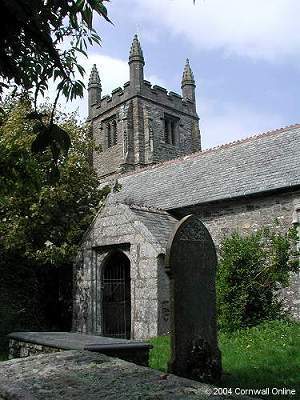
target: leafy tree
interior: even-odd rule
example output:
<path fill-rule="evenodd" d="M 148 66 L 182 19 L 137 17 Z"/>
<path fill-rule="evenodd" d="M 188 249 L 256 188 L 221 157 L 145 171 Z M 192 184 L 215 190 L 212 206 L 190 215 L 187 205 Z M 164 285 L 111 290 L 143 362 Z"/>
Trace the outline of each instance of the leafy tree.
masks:
<path fill-rule="evenodd" d="M 73 144 L 68 156 L 60 155 L 58 160 L 61 170 L 61 175 L 58 181 L 52 182 L 48 179 L 48 164 L 52 162 L 49 150 L 45 149 L 42 154 L 31 155 L 30 148 L 35 137 L 33 129 L 33 122 L 26 117 L 30 110 L 30 103 L 22 101 L 11 107 L 0 127 L 0 218 L 1 245 L 3 250 L 24 255 L 34 263 L 42 264 L 47 263 L 58 265 L 71 262 L 83 233 L 91 221 L 105 192 L 99 190 L 97 177 L 89 162 L 89 154 L 92 147 L 92 143 L 87 126 L 77 124 L 74 115 L 59 114 L 58 118 L 62 127 L 71 136 Z M 47 115 L 47 109 L 42 113 Z"/>
<path fill-rule="evenodd" d="M 219 266 L 217 276 L 217 290 L 218 316 L 220 327 L 226 330 L 233 330 L 256 325 L 265 320 L 283 317 L 283 305 L 278 292 L 280 288 L 288 286 L 290 273 L 297 271 L 299 267 L 298 256 L 296 249 L 297 232 L 292 228 L 289 233 L 285 235 L 273 232 L 267 229 L 263 229 L 246 237 L 235 233 L 224 240 L 221 245 Z"/>
<path fill-rule="evenodd" d="M 47 80 L 52 77 L 59 80 L 58 89 L 64 93 L 68 99 L 82 94 L 83 83 L 74 79 L 74 73 L 76 69 L 83 75 L 84 70 L 78 63 L 76 57 L 80 52 L 86 56 L 87 42 L 100 44 L 100 38 L 93 28 L 93 12 L 97 13 L 108 21 L 107 11 L 103 3 L 106 0 L 2 0 L 0 18 L 0 75 L 5 81 L 1 83 L 0 90 L 11 80 L 27 90 L 34 88 L 38 92 L 44 92 L 47 88 Z M 66 49 L 66 40 L 69 40 L 69 45 Z"/>
<path fill-rule="evenodd" d="M 89 158 L 93 143 L 90 138 L 88 127 L 77 123 L 74 115 L 57 114 L 56 120 L 70 136 L 73 144 L 67 156 L 60 155 L 58 162 L 61 172 L 60 177 L 54 182 L 49 181 L 48 177 L 51 154 L 49 148 L 35 155 L 31 154 L 31 144 L 35 137 L 33 129 L 34 122 L 26 117 L 31 111 L 31 104 L 25 100 L 4 105 L 6 115 L 0 127 L 0 301 L 0 336 L 16 329 L 49 329 L 55 327 L 59 329 L 71 329 L 68 327 L 58 325 L 57 318 L 59 313 L 58 309 L 65 300 L 65 292 L 68 291 L 71 300 L 72 263 L 83 235 L 108 190 L 99 190 L 97 177 L 89 162 Z M 47 115 L 49 111 L 46 106 L 42 113 Z"/>
<path fill-rule="evenodd" d="M 67 152 L 71 144 L 69 136 L 66 131 L 54 123 L 54 114 L 58 98 L 61 93 L 69 100 L 83 95 L 84 84 L 82 80 L 76 78 L 77 71 L 82 78 L 85 72 L 83 67 L 78 63 L 78 54 L 86 55 L 87 45 L 100 44 L 100 38 L 93 26 L 93 15 L 97 13 L 106 20 L 110 22 L 103 2 L 107 0 L 2 0 L 0 16 L 0 75 L 2 79 L 0 83 L 0 97 L 4 88 L 13 85 L 33 94 L 35 107 L 29 116 L 37 121 L 34 127 L 37 137 L 33 144 L 33 152 L 41 152 L 48 146 L 52 151 L 52 169 L 58 173 L 58 160 L 61 153 Z M 45 121 L 40 113 L 36 109 L 38 94 L 44 94 L 48 87 L 48 82 L 51 77 L 57 84 L 57 94 L 50 117 Z"/>

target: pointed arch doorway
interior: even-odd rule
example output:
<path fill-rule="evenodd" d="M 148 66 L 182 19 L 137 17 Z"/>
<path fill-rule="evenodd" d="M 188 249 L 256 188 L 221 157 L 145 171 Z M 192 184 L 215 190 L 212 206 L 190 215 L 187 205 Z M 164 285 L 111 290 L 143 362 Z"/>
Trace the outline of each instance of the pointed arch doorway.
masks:
<path fill-rule="evenodd" d="M 102 274 L 102 332 L 103 336 L 123 338 L 130 339 L 131 329 L 131 301 L 130 278 L 130 262 L 127 256 L 122 251 L 116 251 L 109 255 L 103 267 Z"/>

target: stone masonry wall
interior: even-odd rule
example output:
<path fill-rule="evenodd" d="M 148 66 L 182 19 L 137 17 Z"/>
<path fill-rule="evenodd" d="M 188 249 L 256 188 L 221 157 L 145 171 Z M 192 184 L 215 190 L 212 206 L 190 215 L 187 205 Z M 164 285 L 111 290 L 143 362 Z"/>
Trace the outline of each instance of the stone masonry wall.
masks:
<path fill-rule="evenodd" d="M 128 131 L 132 130 L 131 111 L 131 103 L 128 102 L 115 109 L 110 110 L 105 116 L 101 116 L 94 119 L 92 123 L 93 129 L 93 136 L 97 147 L 93 155 L 93 164 L 99 176 L 103 176 L 122 171 L 120 170 L 121 166 L 128 161 L 128 154 L 130 143 L 128 145 Z M 104 121 L 115 116 L 117 124 L 117 143 L 108 149 L 107 145 L 107 135 L 105 122 Z"/>
<path fill-rule="evenodd" d="M 94 119 L 93 124 L 93 133 L 96 145 L 101 147 L 101 151 L 96 150 L 93 157 L 94 167 L 97 171 L 100 177 L 131 170 L 155 163 L 176 158 L 183 155 L 198 151 L 201 147 L 201 143 L 200 134 L 197 117 L 189 115 L 156 103 L 136 97 L 132 100 L 125 103 Z M 176 144 L 165 143 L 164 134 L 164 119 L 165 113 L 178 119 L 175 130 Z M 117 123 L 117 143 L 108 149 L 107 145 L 107 134 L 105 125 L 105 121 L 115 116 Z"/>
<path fill-rule="evenodd" d="M 22 358 L 36 355 L 41 354 L 58 352 L 64 350 L 56 348 L 38 344 L 21 341 L 13 339 L 9 339 L 9 359 L 18 358 Z"/>
<path fill-rule="evenodd" d="M 287 232 L 292 226 L 293 216 L 295 209 L 295 205 L 299 203 L 300 191 L 292 193 L 266 195 L 259 198 L 231 200 L 200 206 L 191 207 L 187 209 L 183 209 L 176 212 L 177 216 L 183 216 L 192 213 L 199 215 L 211 234 L 217 247 L 225 237 L 236 231 L 242 234 L 246 234 L 257 231 L 260 227 L 269 227 L 278 232 Z M 285 306 L 292 314 L 295 318 L 300 319 L 300 275 L 293 275 L 291 278 L 291 286 L 282 290 L 285 301 Z"/>
<path fill-rule="evenodd" d="M 175 109 L 170 109 L 163 105 L 144 100 L 143 104 L 145 125 L 146 126 L 145 133 L 146 137 L 150 137 L 153 143 L 148 146 L 150 147 L 145 149 L 145 154 L 151 154 L 150 162 L 159 162 L 176 158 L 186 154 L 188 154 L 201 149 L 200 132 L 198 126 L 198 119 L 193 116 L 182 113 Z M 175 131 L 176 143 L 174 144 L 165 143 L 164 134 L 164 118 L 165 114 L 178 118 Z"/>

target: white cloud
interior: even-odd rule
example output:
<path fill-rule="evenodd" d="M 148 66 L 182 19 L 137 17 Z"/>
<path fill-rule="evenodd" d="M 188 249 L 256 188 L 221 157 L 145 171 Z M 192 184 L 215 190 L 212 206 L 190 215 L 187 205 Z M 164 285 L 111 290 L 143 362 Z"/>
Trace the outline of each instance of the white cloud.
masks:
<path fill-rule="evenodd" d="M 129 70 L 128 61 L 100 54 L 91 54 L 88 59 L 85 59 L 82 63 L 87 73 L 87 80 L 92 66 L 92 65 L 96 63 L 102 84 L 102 91 L 103 95 L 110 94 L 112 90 L 118 87 L 122 87 L 125 82 L 129 80 Z"/>
<path fill-rule="evenodd" d="M 118 87 L 122 87 L 125 82 L 129 81 L 129 69 L 128 60 L 123 60 L 118 58 L 114 58 L 106 55 L 98 54 L 91 54 L 88 59 L 82 60 L 81 62 L 85 69 L 87 73 L 87 79 L 89 75 L 90 70 L 93 64 L 96 64 L 98 69 L 102 85 L 102 95 L 110 94 L 112 90 Z M 145 79 L 149 80 L 153 84 L 164 86 L 165 85 L 164 81 L 155 75 L 151 74 L 147 77 L 147 71 L 145 71 L 146 74 Z"/>
<path fill-rule="evenodd" d="M 97 64 L 98 71 L 100 76 L 102 87 L 102 95 L 110 94 L 112 90 L 120 86 L 122 87 L 125 82 L 129 80 L 129 69 L 127 61 L 101 54 L 91 54 L 88 59 L 83 57 L 78 59 L 79 63 L 85 68 L 86 74 L 84 79 L 87 88 L 88 77 L 93 64 Z M 61 107 L 66 108 L 68 112 L 70 112 L 78 110 L 79 115 L 81 120 L 84 120 L 87 116 L 87 92 L 85 91 L 83 99 L 77 98 L 71 102 L 67 102 L 62 95 L 60 98 L 59 103 Z M 49 90 L 46 96 L 53 102 L 56 91 L 56 86 L 53 82 L 49 82 Z"/>
<path fill-rule="evenodd" d="M 285 124 L 284 118 L 279 115 L 262 111 L 258 111 L 239 104 L 230 103 L 216 99 L 201 96 L 197 101 L 199 114 L 203 148 L 208 148 L 252 135 L 261 132 L 276 129 Z M 79 60 L 86 70 L 86 80 L 87 82 L 92 65 L 96 64 L 99 72 L 102 84 L 102 95 L 110 94 L 112 90 L 124 84 L 129 79 L 129 69 L 127 61 L 101 54 L 91 54 L 88 59 Z M 78 110 L 80 118 L 83 120 L 87 117 L 87 93 L 85 93 L 84 99 L 77 99 L 66 104 L 62 96 L 60 102 L 61 106 L 66 108 L 69 112 Z M 157 84 L 164 87 L 166 86 L 164 81 L 154 75 L 150 75 L 145 77 L 153 84 Z M 52 102 L 55 96 L 55 85 L 50 85 L 49 96 Z"/>
<path fill-rule="evenodd" d="M 202 144 L 203 148 L 208 148 L 223 144 L 264 132 L 282 127 L 282 126 L 286 125 L 285 119 L 280 115 L 252 109 L 239 105 L 231 103 L 218 103 L 209 99 L 201 99 L 203 106 L 198 107 L 198 110 L 200 118 L 200 127 L 202 138 Z"/>
<path fill-rule="evenodd" d="M 293 56 L 299 57 L 300 51 L 300 31 L 298 22 L 300 11 L 300 0 L 197 0 L 194 7 L 192 0 L 130 0 L 135 3 L 136 11 L 141 19 L 155 25 L 161 24 L 168 29 L 169 33 L 186 37 L 197 49 L 215 50 L 222 50 L 226 56 L 232 54 L 249 57 L 253 59 L 261 59 L 273 62 L 283 62 L 285 58 Z"/>

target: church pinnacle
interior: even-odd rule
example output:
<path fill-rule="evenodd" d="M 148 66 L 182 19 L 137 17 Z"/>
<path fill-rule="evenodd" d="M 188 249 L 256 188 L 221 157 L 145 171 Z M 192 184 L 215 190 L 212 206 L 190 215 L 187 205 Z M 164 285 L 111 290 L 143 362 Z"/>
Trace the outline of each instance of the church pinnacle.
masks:
<path fill-rule="evenodd" d="M 183 98 L 185 98 L 195 103 L 195 88 L 196 86 L 193 73 L 190 66 L 189 59 L 187 59 L 186 62 L 183 73 L 181 86 L 182 90 L 182 94 Z"/>
<path fill-rule="evenodd" d="M 97 69 L 96 64 L 94 64 L 91 71 L 88 84 L 88 114 L 90 118 L 92 115 L 92 111 L 93 105 L 97 104 L 101 99 L 101 93 L 102 89 L 99 74 Z"/>
<path fill-rule="evenodd" d="M 129 58 L 130 76 L 130 85 L 131 89 L 135 92 L 140 92 L 144 84 L 144 73 L 143 69 L 145 64 L 142 49 L 137 35 L 135 33 L 133 40 L 130 50 Z"/>
<path fill-rule="evenodd" d="M 143 65 L 145 64 L 144 61 L 143 53 L 138 37 L 136 33 L 134 36 L 134 38 L 131 46 L 129 58 L 129 63 L 136 61 L 143 63 Z"/>
<path fill-rule="evenodd" d="M 101 87 L 101 83 L 98 71 L 96 65 L 97 64 L 93 64 L 93 66 L 90 75 L 88 84 L 89 88 L 91 85 L 96 85 Z"/>
<path fill-rule="evenodd" d="M 182 78 L 182 86 L 189 84 L 190 85 L 195 85 L 195 82 L 193 73 L 190 66 L 189 59 L 187 59 L 186 62 L 184 69 L 183 75 Z"/>

